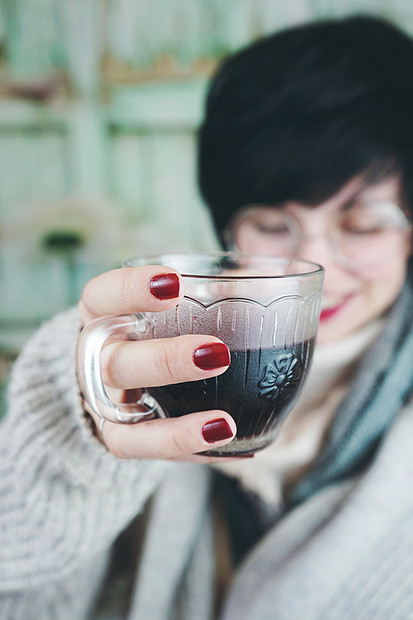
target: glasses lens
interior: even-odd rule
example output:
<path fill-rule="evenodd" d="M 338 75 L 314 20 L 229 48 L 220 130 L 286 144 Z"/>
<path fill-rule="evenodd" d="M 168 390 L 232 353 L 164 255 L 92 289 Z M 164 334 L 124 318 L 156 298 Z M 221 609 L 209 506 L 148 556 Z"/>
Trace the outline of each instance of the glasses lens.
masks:
<path fill-rule="evenodd" d="M 399 251 L 403 236 L 410 231 L 409 221 L 403 211 L 395 204 L 388 202 L 372 202 L 354 205 L 340 212 L 326 231 L 319 233 L 321 237 L 326 235 L 337 258 L 344 260 L 347 265 L 352 268 L 373 266 L 382 263 L 389 255 L 393 255 Z M 306 237 L 299 221 L 287 212 L 280 209 L 260 205 L 246 208 L 236 216 L 227 232 L 227 239 L 230 245 L 243 252 L 273 255 L 278 256 L 282 255 L 291 256 L 297 253 L 302 239 Z"/>
<path fill-rule="evenodd" d="M 287 214 L 277 209 L 262 207 L 254 207 L 239 214 L 231 227 L 230 232 L 231 240 L 237 249 L 243 252 L 276 255 L 292 255 L 296 251 L 299 235 L 298 223 L 291 217 Z"/>
<path fill-rule="evenodd" d="M 371 203 L 354 206 L 343 211 L 338 218 L 332 231 L 332 239 L 334 246 L 339 253 L 350 262 L 363 265 L 376 264 L 382 262 L 383 258 L 395 253 L 400 245 L 400 234 L 402 230 L 407 230 L 409 226 L 407 218 L 399 207 L 392 203 L 384 202 L 382 203 Z"/>

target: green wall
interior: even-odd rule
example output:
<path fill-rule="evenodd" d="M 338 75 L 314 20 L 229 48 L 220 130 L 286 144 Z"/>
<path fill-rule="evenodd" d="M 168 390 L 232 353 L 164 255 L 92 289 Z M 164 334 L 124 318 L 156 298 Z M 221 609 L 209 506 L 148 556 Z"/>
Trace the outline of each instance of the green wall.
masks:
<path fill-rule="evenodd" d="M 206 211 L 196 189 L 195 135 L 202 116 L 205 85 L 218 60 L 230 51 L 270 31 L 306 20 L 362 11 L 386 16 L 413 32 L 413 6 L 409 0 L 376 1 L 328 0 L 161 0 L 0 0 L 0 362 L 0 384 L 7 375 L 8 363 L 38 324 L 76 301 L 87 279 L 105 269 L 113 267 L 132 254 L 179 249 L 204 249 L 217 247 Z"/>

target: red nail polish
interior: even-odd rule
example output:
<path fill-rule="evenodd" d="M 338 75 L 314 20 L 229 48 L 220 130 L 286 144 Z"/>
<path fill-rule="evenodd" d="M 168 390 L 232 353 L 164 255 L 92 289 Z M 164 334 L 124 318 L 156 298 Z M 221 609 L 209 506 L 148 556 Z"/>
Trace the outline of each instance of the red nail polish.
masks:
<path fill-rule="evenodd" d="M 214 442 L 226 439 L 233 437 L 233 432 L 227 421 L 223 418 L 218 419 L 214 420 L 208 422 L 203 426 L 202 431 L 203 438 L 209 443 L 214 443 Z"/>
<path fill-rule="evenodd" d="M 210 370 L 224 367 L 230 365 L 230 355 L 228 347 L 223 343 L 210 343 L 210 344 L 201 346 L 196 349 L 193 355 L 193 360 L 195 365 L 203 370 Z"/>
<path fill-rule="evenodd" d="M 175 298 L 179 296 L 179 291 L 180 287 L 179 278 L 176 274 L 172 273 L 166 274 L 160 274 L 153 277 L 150 282 L 150 290 L 151 294 L 157 298 L 162 300 Z"/>

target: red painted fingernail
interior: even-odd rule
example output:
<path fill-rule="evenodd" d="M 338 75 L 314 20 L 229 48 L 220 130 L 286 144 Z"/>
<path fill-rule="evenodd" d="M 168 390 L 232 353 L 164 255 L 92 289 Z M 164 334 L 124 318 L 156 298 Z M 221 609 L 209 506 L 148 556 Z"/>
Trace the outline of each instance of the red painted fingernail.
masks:
<path fill-rule="evenodd" d="M 172 273 L 166 274 L 160 274 L 153 277 L 150 282 L 150 290 L 151 294 L 157 298 L 162 300 L 175 298 L 179 296 L 179 291 L 180 287 L 179 278 L 176 274 Z"/>
<path fill-rule="evenodd" d="M 203 437 L 208 443 L 212 443 L 233 437 L 233 432 L 227 421 L 223 418 L 213 420 L 206 423 L 202 428 L 202 433 Z"/>
<path fill-rule="evenodd" d="M 194 351 L 193 358 L 194 364 L 202 370 L 210 370 L 224 367 L 230 365 L 230 353 L 228 347 L 223 343 L 209 343 L 211 344 L 200 346 Z"/>

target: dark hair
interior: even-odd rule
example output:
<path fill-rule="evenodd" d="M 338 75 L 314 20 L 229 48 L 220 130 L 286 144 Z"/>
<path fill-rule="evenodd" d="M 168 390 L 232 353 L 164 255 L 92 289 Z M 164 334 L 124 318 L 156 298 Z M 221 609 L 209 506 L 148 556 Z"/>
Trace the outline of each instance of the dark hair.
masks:
<path fill-rule="evenodd" d="M 277 205 L 290 199 L 312 206 L 331 198 L 352 176 L 363 173 L 367 183 L 374 183 L 394 173 L 400 174 L 402 185 L 402 200 L 411 213 L 413 201 L 413 41 L 396 27 L 380 19 L 366 16 L 356 16 L 346 19 L 311 23 L 288 29 L 262 39 L 224 60 L 211 82 L 206 104 L 205 118 L 199 133 L 198 174 L 201 193 L 210 209 L 217 231 L 222 232 L 233 213 L 243 205 L 257 203 Z"/>

